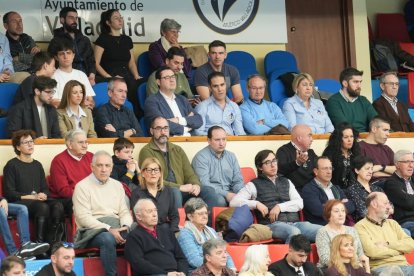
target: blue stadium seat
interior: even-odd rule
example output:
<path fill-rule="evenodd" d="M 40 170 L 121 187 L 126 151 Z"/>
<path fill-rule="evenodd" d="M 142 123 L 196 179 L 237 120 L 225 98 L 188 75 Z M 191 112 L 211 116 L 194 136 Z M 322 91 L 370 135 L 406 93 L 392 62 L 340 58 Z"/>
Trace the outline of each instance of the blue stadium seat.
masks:
<path fill-rule="evenodd" d="M 245 79 L 241 79 L 240 82 L 241 87 L 243 95 L 244 98 L 248 98 L 249 97 L 249 93 L 247 89 L 247 83 Z M 231 100 L 233 97 L 233 96 L 231 88 L 230 87 L 227 91 L 227 95 Z"/>
<path fill-rule="evenodd" d="M 285 88 L 283 82 L 280 80 L 272 80 L 269 85 L 269 97 L 271 101 L 275 103 L 281 108 L 282 108 L 284 103 L 288 97 L 286 96 L 285 92 Z"/>
<path fill-rule="evenodd" d="M 315 81 L 315 87 L 318 87 L 318 90 L 322 92 L 336 93 L 341 89 L 341 85 L 339 81 L 334 79 L 319 79 Z"/>
<path fill-rule="evenodd" d="M 7 129 L 7 118 L 5 117 L 1 118 L 0 119 L 0 139 L 6 139 L 8 138 Z"/>
<path fill-rule="evenodd" d="M 0 108 L 7 110 L 11 107 L 16 93 L 17 89 L 19 86 L 19 84 L 13 83 L 1 83 L 0 86 Z"/>
<path fill-rule="evenodd" d="M 107 92 L 108 82 L 102 82 L 100 83 L 96 83 L 93 87 L 95 94 L 96 94 L 94 98 L 95 102 L 95 107 L 98 108 L 109 101 L 108 90 Z"/>
<path fill-rule="evenodd" d="M 408 80 L 405 78 L 400 78 L 399 81 L 400 84 L 397 96 L 398 100 L 402 102 L 408 106 Z M 381 91 L 378 78 L 374 80 L 371 80 L 372 92 L 372 102 L 374 101 L 381 96 Z"/>
<path fill-rule="evenodd" d="M 279 76 L 289 72 L 294 72 L 298 73 L 299 71 L 296 60 L 295 56 L 290 52 L 277 50 L 279 51 L 272 51 L 266 54 L 264 61 L 264 67 L 266 76 L 269 82 L 278 78 Z"/>
<path fill-rule="evenodd" d="M 146 82 L 140 84 L 137 90 L 137 96 L 138 100 L 141 110 L 144 110 L 144 106 L 146 98 Z"/>
<path fill-rule="evenodd" d="M 152 72 L 152 67 L 149 58 L 148 51 L 145 51 L 138 56 L 137 60 L 137 64 L 139 75 L 144 78 L 148 78 Z"/>
<path fill-rule="evenodd" d="M 144 117 L 142 117 L 139 121 L 141 128 L 145 137 L 149 137 L 150 136 L 148 132 L 148 127 L 146 125 Z"/>
<path fill-rule="evenodd" d="M 232 51 L 227 54 L 227 59 L 226 57 L 225 63 L 235 66 L 238 69 L 240 76 L 241 79 L 247 79 L 248 76 L 253 74 L 257 74 L 258 73 L 256 65 L 256 61 L 254 57 L 250 53 L 243 51 Z"/>

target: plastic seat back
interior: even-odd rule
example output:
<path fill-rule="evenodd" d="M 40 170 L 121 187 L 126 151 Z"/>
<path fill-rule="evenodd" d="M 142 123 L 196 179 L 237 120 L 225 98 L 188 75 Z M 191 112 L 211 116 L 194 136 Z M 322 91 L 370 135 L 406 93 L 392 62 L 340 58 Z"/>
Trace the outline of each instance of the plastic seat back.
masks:
<path fill-rule="evenodd" d="M 152 67 L 149 58 L 149 52 L 147 51 L 145 51 L 138 56 L 137 61 L 137 65 L 139 74 L 141 77 L 148 78 L 152 72 Z"/>
<path fill-rule="evenodd" d="M 271 101 L 275 103 L 281 108 L 283 108 L 283 104 L 286 99 L 288 98 L 285 93 L 285 88 L 283 82 L 280 80 L 272 80 L 269 84 L 269 97 Z"/>
<path fill-rule="evenodd" d="M 99 83 L 96 83 L 93 87 L 93 89 L 96 95 L 94 97 L 95 104 L 95 108 L 98 108 L 109 101 L 108 90 L 108 82 L 103 82 Z"/>
<path fill-rule="evenodd" d="M 286 51 L 281 51 L 272 51 L 266 54 L 264 61 L 264 67 L 266 76 L 269 81 L 270 82 L 276 79 L 281 75 L 285 73 L 292 72 L 299 72 L 296 59 L 294 55 L 290 52 Z"/>
<path fill-rule="evenodd" d="M 146 87 L 147 83 L 145 82 L 140 84 L 137 90 L 137 97 L 141 110 L 144 110 L 144 108 L 146 97 Z"/>
<path fill-rule="evenodd" d="M 13 83 L 1 83 L 0 86 L 0 108 L 7 110 L 11 107 L 16 93 L 17 89 L 19 86 L 19 84 Z"/>
<path fill-rule="evenodd" d="M 253 179 L 256 178 L 256 174 L 253 168 L 249 167 L 242 167 L 241 169 L 241 173 L 243 177 L 243 181 L 245 184 L 249 182 Z"/>
<path fill-rule="evenodd" d="M 334 79 L 319 79 L 315 81 L 315 86 L 319 88 L 317 89 L 322 92 L 336 93 L 341 89 L 341 85 L 340 82 Z"/>
<path fill-rule="evenodd" d="M 226 57 L 225 63 L 235 66 L 238 69 L 240 76 L 241 79 L 247 79 L 248 76 L 253 74 L 257 74 L 258 73 L 254 56 L 247 52 L 243 51 L 232 51 L 227 54 L 227 59 Z"/>

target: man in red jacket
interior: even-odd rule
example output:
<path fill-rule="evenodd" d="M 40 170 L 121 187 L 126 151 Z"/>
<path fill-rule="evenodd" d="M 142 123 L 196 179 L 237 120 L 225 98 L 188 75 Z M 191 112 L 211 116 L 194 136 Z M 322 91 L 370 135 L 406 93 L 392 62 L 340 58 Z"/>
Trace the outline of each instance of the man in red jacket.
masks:
<path fill-rule="evenodd" d="M 65 214 L 72 215 L 72 199 L 71 201 L 75 186 L 79 181 L 91 174 L 91 165 L 93 154 L 87 150 L 88 148 L 88 144 L 86 135 L 82 130 L 78 129 L 79 130 L 71 130 L 65 138 L 65 141 L 67 149 L 56 156 L 51 162 L 49 187 L 52 198 L 60 199 L 65 208 Z"/>

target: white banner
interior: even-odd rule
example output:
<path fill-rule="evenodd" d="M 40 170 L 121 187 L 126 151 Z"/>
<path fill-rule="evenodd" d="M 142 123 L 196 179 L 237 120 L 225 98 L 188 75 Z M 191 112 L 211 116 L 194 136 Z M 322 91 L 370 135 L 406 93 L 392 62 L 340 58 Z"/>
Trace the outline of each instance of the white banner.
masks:
<path fill-rule="evenodd" d="M 24 32 L 30 35 L 37 41 L 50 41 L 53 29 L 61 27 L 58 14 L 61 9 L 66 6 L 71 6 L 77 9 L 80 17 L 78 28 L 94 42 L 99 34 L 99 22 L 101 12 L 113 8 L 119 9 L 121 14 L 124 18 L 124 33 L 132 37 L 134 42 L 150 43 L 160 38 L 160 23 L 165 18 L 172 18 L 182 25 L 181 33 L 179 39 L 181 43 L 208 43 L 216 39 L 222 40 L 227 43 L 287 43 L 285 4 L 284 0 L 123 0 L 116 1 L 98 0 L 11 0 L 0 0 L 0 15 L 3 16 L 5 12 L 13 10 L 19 12 L 23 18 Z"/>

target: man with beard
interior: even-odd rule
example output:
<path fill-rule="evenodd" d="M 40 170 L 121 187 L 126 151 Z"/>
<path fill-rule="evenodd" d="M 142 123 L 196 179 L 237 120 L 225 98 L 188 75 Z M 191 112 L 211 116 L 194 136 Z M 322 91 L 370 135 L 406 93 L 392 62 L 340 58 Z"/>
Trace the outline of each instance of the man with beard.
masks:
<path fill-rule="evenodd" d="M 201 197 L 210 208 L 216 205 L 215 192 L 213 188 L 205 186 L 200 186 L 200 182 L 192 167 L 186 154 L 180 146 L 168 142 L 170 129 L 168 121 L 163 117 L 157 117 L 153 119 L 150 127 L 150 131 L 152 138 L 150 142 L 141 149 L 139 156 L 139 164 L 140 168 L 145 159 L 149 157 L 156 157 L 160 162 L 163 173 L 164 185 L 171 187 L 175 197 L 176 207 L 179 208 L 191 197 Z"/>
<path fill-rule="evenodd" d="M 367 211 L 366 217 L 358 222 L 355 226 L 359 236 L 365 255 L 369 257 L 372 275 L 392 275 L 384 271 L 393 266 L 397 266 L 403 271 L 404 275 L 414 275 L 414 266 L 408 264 L 404 254 L 411 253 L 414 249 L 414 240 L 404 232 L 400 225 L 396 221 L 387 218 L 389 217 L 391 206 L 386 194 L 379 192 L 372 192 L 368 197 L 366 201 Z"/>
<path fill-rule="evenodd" d="M 81 31 L 76 28 L 78 27 L 77 23 L 80 19 L 78 16 L 77 10 L 72 7 L 65 7 L 59 12 L 60 23 L 62 24 L 62 28 L 58 28 L 53 31 L 54 37 L 49 44 L 48 51 L 53 57 L 57 51 L 54 49 L 58 41 L 64 39 L 70 40 L 74 45 L 75 55 L 74 60 L 72 66 L 75 69 L 83 71 L 88 77 L 90 84 L 93 85 L 95 84 L 95 80 L 96 68 L 94 54 L 89 38 L 83 35 Z"/>
<path fill-rule="evenodd" d="M 339 123 L 346 122 L 350 123 L 353 127 L 353 128 L 359 132 L 367 132 L 369 122 L 378 114 L 366 97 L 360 95 L 361 89 L 363 71 L 350 67 L 343 70 L 340 75 L 340 80 L 342 87 L 338 93 L 330 97 L 327 103 L 326 108 L 329 116 L 334 126 L 338 125 Z"/>
<path fill-rule="evenodd" d="M 35 78 L 33 85 L 33 96 L 27 98 L 17 104 L 8 112 L 7 125 L 8 134 L 10 138 L 13 132 L 21 129 L 29 129 L 35 131 L 38 138 L 61 138 L 58 119 L 57 111 L 51 104 L 55 90 L 57 84 L 55 80 L 45 76 L 40 76 Z"/>
<path fill-rule="evenodd" d="M 73 271 L 75 256 L 74 246 L 73 243 L 63 242 L 58 242 L 53 245 L 51 252 L 51 262 L 47 265 L 43 267 L 39 272 L 34 275 L 38 276 L 74 276 L 76 275 Z"/>
<path fill-rule="evenodd" d="M 13 58 L 13 65 L 16 72 L 26 71 L 26 72 L 30 71 L 31 67 L 32 59 L 35 54 L 41 51 L 39 47 L 36 44 L 32 37 L 25 33 L 23 33 L 23 23 L 22 18 L 18 12 L 11 11 L 6 13 L 3 17 L 3 25 L 6 30 L 6 35 L 9 41 L 10 45 L 10 51 Z"/>
<path fill-rule="evenodd" d="M 369 133 L 367 137 L 364 141 L 359 141 L 361 155 L 368 156 L 372 158 L 374 162 L 373 172 L 373 176 L 370 182 L 372 183 L 377 182 L 377 185 L 383 186 L 378 182 L 385 180 L 394 173 L 396 168 L 394 164 L 394 152 L 389 146 L 385 145 L 390 133 L 390 123 L 387 121 L 377 116 L 373 118 L 369 125 Z"/>

